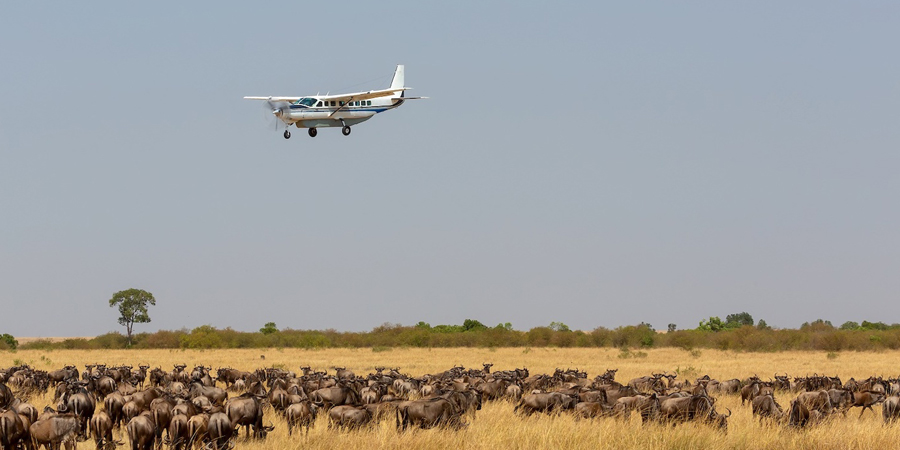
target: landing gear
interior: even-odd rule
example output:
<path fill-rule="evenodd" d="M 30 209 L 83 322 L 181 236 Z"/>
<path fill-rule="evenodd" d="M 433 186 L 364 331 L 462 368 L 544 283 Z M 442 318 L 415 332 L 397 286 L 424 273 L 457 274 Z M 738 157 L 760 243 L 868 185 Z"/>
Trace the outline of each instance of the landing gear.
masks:
<path fill-rule="evenodd" d="M 286 130 L 285 130 L 283 135 L 285 139 L 289 139 L 291 136 L 291 135 L 290 131 Z"/>
<path fill-rule="evenodd" d="M 351 129 L 350 127 L 345 125 L 342 129 L 342 132 L 344 136 L 346 136 L 350 135 L 351 131 Z"/>
<path fill-rule="evenodd" d="M 309 136 L 312 137 L 316 137 L 317 135 L 317 129 L 315 128 L 309 128 L 308 131 Z"/>

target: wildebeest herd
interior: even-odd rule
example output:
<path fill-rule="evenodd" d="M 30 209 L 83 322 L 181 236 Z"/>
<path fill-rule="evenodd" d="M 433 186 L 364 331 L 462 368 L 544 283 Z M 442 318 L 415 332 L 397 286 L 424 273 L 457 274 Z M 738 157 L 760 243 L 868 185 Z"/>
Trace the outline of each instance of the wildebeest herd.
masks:
<path fill-rule="evenodd" d="M 302 366 L 299 373 L 271 367 L 247 371 L 199 366 L 190 370 L 182 363 L 171 369 L 91 364 L 81 373 L 72 365 L 49 373 L 23 365 L 0 370 L 0 449 L 74 448 L 77 441 L 92 439 L 98 450 L 111 449 L 123 444 L 126 435 L 133 450 L 167 446 L 174 450 L 197 448 L 217 449 L 233 447 L 243 426 L 246 439 L 263 440 L 275 427 L 263 418 L 266 413 L 283 416 L 290 435 L 298 428 L 308 433 L 318 414 L 327 414 L 330 428 L 356 429 L 381 420 L 392 420 L 398 429 L 442 427 L 456 429 L 466 426 L 485 402 L 506 399 L 516 404 L 515 412 L 525 417 L 536 413 L 573 414 L 579 418 L 626 419 L 635 411 L 644 423 L 654 421 L 675 425 L 686 421 L 704 423 L 724 431 L 732 411 L 717 411 L 716 396 L 737 394 L 760 420 L 796 427 L 809 426 L 835 415 L 845 415 L 852 407 L 861 407 L 860 415 L 881 402 L 885 424 L 900 419 L 900 380 L 872 376 L 860 381 L 816 374 L 799 378 L 776 374 L 766 381 L 755 375 L 744 379 L 718 380 L 705 376 L 692 380 L 679 380 L 675 374 L 656 373 L 621 383 L 615 380 L 617 370 L 609 370 L 591 379 L 580 369 L 557 369 L 554 373 L 531 375 L 526 368 L 491 372 L 492 364 L 484 364 L 482 369 L 455 367 L 443 372 L 415 377 L 381 366 L 363 377 L 337 366 L 331 374 Z M 28 401 L 52 392 L 52 403 L 41 410 Z M 776 399 L 776 395 L 794 397 L 784 409 Z"/>

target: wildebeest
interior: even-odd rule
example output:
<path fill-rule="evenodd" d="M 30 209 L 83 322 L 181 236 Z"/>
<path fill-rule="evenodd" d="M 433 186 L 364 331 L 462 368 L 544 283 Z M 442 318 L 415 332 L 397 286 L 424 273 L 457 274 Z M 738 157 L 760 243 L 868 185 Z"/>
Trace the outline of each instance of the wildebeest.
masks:
<path fill-rule="evenodd" d="M 754 380 L 741 388 L 741 403 L 742 407 L 746 402 L 751 402 L 760 392 L 761 385 L 759 380 Z"/>
<path fill-rule="evenodd" d="M 627 385 L 631 387 L 636 391 L 641 392 L 660 391 L 666 389 L 666 384 L 661 381 L 664 375 L 662 374 L 653 374 L 650 376 L 644 376 L 630 380 Z"/>
<path fill-rule="evenodd" d="M 150 409 L 156 429 L 156 438 L 157 442 L 161 442 L 162 437 L 162 433 L 165 429 L 167 435 L 171 419 L 173 418 L 174 401 L 170 396 L 163 396 L 153 400 L 150 405 Z"/>
<path fill-rule="evenodd" d="M 18 399 L 14 399 L 14 401 L 10 403 L 9 408 L 14 411 L 24 416 L 29 420 L 29 424 L 37 420 L 38 416 L 38 412 L 37 408 L 33 405 L 29 403 L 23 402 Z"/>
<path fill-rule="evenodd" d="M 169 445 L 172 450 L 179 450 L 183 449 L 190 439 L 188 424 L 189 418 L 183 414 L 177 414 L 170 419 L 167 431 L 167 438 L 165 442 Z"/>
<path fill-rule="evenodd" d="M 143 410 L 148 408 L 153 399 L 160 397 L 164 392 L 159 388 L 151 388 L 141 391 L 137 392 L 131 396 L 131 401 L 135 403 L 139 410 Z"/>
<path fill-rule="evenodd" d="M 882 407 L 882 413 L 885 424 L 889 424 L 894 422 L 900 419 L 900 396 L 895 395 L 884 400 Z"/>
<path fill-rule="evenodd" d="M 307 435 L 311 425 L 315 420 L 318 408 L 311 401 L 305 401 L 303 402 L 289 405 L 285 410 L 284 414 L 287 424 L 289 435 L 293 434 L 291 429 L 295 426 L 303 426 Z"/>
<path fill-rule="evenodd" d="M 629 417 L 632 410 L 636 411 L 640 414 L 643 424 L 658 416 L 660 409 L 660 400 L 655 392 L 649 396 L 643 395 L 628 397 L 622 397 L 617 400 L 613 409 L 618 417 L 626 419 Z"/>
<path fill-rule="evenodd" d="M 178 399 L 175 405 L 172 410 L 173 416 L 180 414 L 184 415 L 189 418 L 203 411 L 204 410 L 192 401 L 186 401 L 182 399 Z"/>
<path fill-rule="evenodd" d="M 89 422 L 90 434 L 95 442 L 97 450 L 111 450 L 121 443 L 113 439 L 113 422 L 110 416 L 105 411 L 96 411 Z"/>
<path fill-rule="evenodd" d="M 347 370 L 346 367 L 335 367 L 336 372 L 335 376 L 339 379 L 351 379 L 355 378 L 355 374 L 352 370 Z"/>
<path fill-rule="evenodd" d="M 448 400 L 440 397 L 424 399 L 406 402 L 397 408 L 397 417 L 396 421 L 398 429 L 404 430 L 411 425 L 416 425 L 422 428 L 430 428 L 438 426 L 460 426 L 462 411 L 457 410 L 455 406 Z"/>
<path fill-rule="evenodd" d="M 845 415 L 847 410 L 853 406 L 855 402 L 855 395 L 853 391 L 846 389 L 834 389 L 835 388 L 827 390 L 833 409 L 834 408 L 838 410 Z"/>
<path fill-rule="evenodd" d="M 360 390 L 360 396 L 362 404 L 371 404 L 378 403 L 387 391 L 387 386 L 379 383 L 375 383 L 370 386 L 366 386 Z"/>
<path fill-rule="evenodd" d="M 8 410 L 0 414 L 0 448 L 7 449 L 14 449 L 18 448 L 20 442 L 29 450 L 33 448 L 29 432 L 29 428 L 31 424 L 31 419 L 12 410 Z"/>
<path fill-rule="evenodd" d="M 215 413 L 210 416 L 208 423 L 207 432 L 210 445 L 213 450 L 219 450 L 223 448 L 230 448 L 231 440 L 238 435 L 237 429 L 232 424 L 227 415 L 223 413 Z"/>
<path fill-rule="evenodd" d="M 78 417 L 73 414 L 56 414 L 50 413 L 46 418 L 40 419 L 36 422 L 30 425 L 29 430 L 35 448 L 43 446 L 48 450 L 58 449 L 63 444 L 67 450 L 73 450 L 75 447 L 75 442 L 77 435 L 81 434 L 81 423 Z"/>
<path fill-rule="evenodd" d="M 123 408 L 126 402 L 124 396 L 116 392 L 109 395 L 104 399 L 104 408 L 113 423 L 114 427 L 120 427 L 123 420 Z"/>
<path fill-rule="evenodd" d="M 72 380 L 77 380 L 79 374 L 77 369 L 75 366 L 67 365 L 62 369 L 54 371 L 48 373 L 49 380 L 53 383 L 57 384 Z"/>
<path fill-rule="evenodd" d="M 358 407 L 347 405 L 340 405 L 331 409 L 328 414 L 332 423 L 343 428 L 359 428 L 371 421 L 372 417 L 371 413 L 364 407 Z"/>
<path fill-rule="evenodd" d="M 477 385 L 477 388 L 482 394 L 485 400 L 491 400 L 498 399 L 504 395 L 508 386 L 511 384 L 507 379 L 495 379 L 495 380 Z"/>
<path fill-rule="evenodd" d="M 187 444 L 187 449 L 192 449 L 196 443 L 205 443 L 208 439 L 208 428 L 210 416 L 205 413 L 200 413 L 190 417 L 188 421 L 188 430 L 189 438 Z"/>
<path fill-rule="evenodd" d="M 350 386 L 344 385 L 327 388 L 317 389 L 310 394 L 310 399 L 314 402 L 323 406 L 327 409 L 334 406 L 345 405 L 358 405 L 361 403 L 359 394 Z"/>
<path fill-rule="evenodd" d="M 573 409 L 577 403 L 577 399 L 567 395 L 556 392 L 550 393 L 541 393 L 524 395 L 514 410 L 517 413 L 521 411 L 527 415 L 537 412 L 543 412 L 550 413 Z"/>
<path fill-rule="evenodd" d="M 833 407 L 831 403 L 831 399 L 827 391 L 823 390 L 818 391 L 800 393 L 796 399 L 800 402 L 807 408 L 812 411 L 813 410 L 818 411 L 823 414 L 827 415 L 832 413 Z"/>
<path fill-rule="evenodd" d="M 238 428 L 242 426 L 246 427 L 246 434 L 249 439 L 252 427 L 254 437 L 262 439 L 266 438 L 267 433 L 273 430 L 275 426 L 263 426 L 263 409 L 259 399 L 254 396 L 247 394 L 242 395 L 242 396 L 230 399 L 226 406 L 226 413 L 233 427 Z"/>
<path fill-rule="evenodd" d="M 751 402 L 752 410 L 754 416 L 759 416 L 760 419 L 767 418 L 779 418 L 783 413 L 783 409 L 775 400 L 773 394 L 767 394 L 763 395 L 756 396 Z"/>
<path fill-rule="evenodd" d="M 576 417 L 587 418 L 594 418 L 609 415 L 613 409 L 600 402 L 589 401 L 577 402 L 574 408 L 574 410 Z"/>
<path fill-rule="evenodd" d="M 737 379 L 730 379 L 723 381 L 712 380 L 708 382 L 708 388 L 709 392 L 717 392 L 729 394 L 739 393 L 743 386 L 741 380 Z"/>
<path fill-rule="evenodd" d="M 811 409 L 802 401 L 799 398 L 792 400 L 788 420 L 789 425 L 793 426 L 802 427 L 820 422 L 826 416 L 820 411 L 815 409 Z"/>
<path fill-rule="evenodd" d="M 861 407 L 860 418 L 866 409 L 870 410 L 874 413 L 872 406 L 885 400 L 885 393 L 874 391 L 865 391 L 863 392 L 859 392 L 855 394 L 855 398 L 852 407 Z"/>
<path fill-rule="evenodd" d="M 605 391 L 606 399 L 606 403 L 609 405 L 614 405 L 617 400 L 622 397 L 628 397 L 635 396 L 639 394 L 633 387 L 627 386 L 623 386 L 619 385 L 618 387 L 602 387 Z"/>
<path fill-rule="evenodd" d="M 279 386 L 279 387 L 272 388 L 268 394 L 268 400 L 271 406 L 277 411 L 283 411 L 289 404 L 289 395 L 286 390 Z"/>
<path fill-rule="evenodd" d="M 9 408 L 9 403 L 12 402 L 15 397 L 12 393 L 12 390 L 6 385 L 0 382 L 0 408 L 4 409 Z"/>
<path fill-rule="evenodd" d="M 730 409 L 728 415 L 725 415 L 717 413 L 710 398 L 704 395 L 693 395 L 689 397 L 684 397 L 668 398 L 660 402 L 660 415 L 661 419 L 669 421 L 674 424 L 680 422 L 684 422 L 694 420 L 710 423 L 723 430 L 727 429 L 727 419 L 731 414 Z"/>
<path fill-rule="evenodd" d="M 214 403 L 220 405 L 224 404 L 228 397 L 227 391 L 220 388 L 209 386 L 205 386 L 199 382 L 192 382 L 189 390 L 191 398 L 194 398 L 200 396 L 204 396 L 210 399 Z"/>
<path fill-rule="evenodd" d="M 87 432 L 87 425 L 95 410 L 96 402 L 93 395 L 80 385 L 74 393 L 69 393 L 63 396 L 61 400 L 65 404 L 65 408 L 60 408 L 60 412 L 72 413 L 79 417 L 81 434 Z"/>
<path fill-rule="evenodd" d="M 153 417 L 149 411 L 146 411 L 131 419 L 126 426 L 126 430 L 131 446 L 131 450 L 151 450 L 156 441 L 157 431 L 157 427 L 153 420 Z"/>

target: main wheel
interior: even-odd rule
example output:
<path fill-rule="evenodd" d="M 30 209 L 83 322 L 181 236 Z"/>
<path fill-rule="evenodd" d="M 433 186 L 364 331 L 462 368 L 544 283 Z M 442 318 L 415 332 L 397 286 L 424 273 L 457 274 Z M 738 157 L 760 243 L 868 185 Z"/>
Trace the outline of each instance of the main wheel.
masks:
<path fill-rule="evenodd" d="M 351 133 L 351 129 L 350 126 L 344 126 L 342 129 L 342 131 L 343 135 L 347 136 Z"/>
<path fill-rule="evenodd" d="M 317 135 L 317 129 L 315 128 L 309 128 L 308 131 L 309 136 L 312 137 L 316 137 Z"/>
<path fill-rule="evenodd" d="M 285 130 L 283 135 L 285 139 L 289 139 L 291 136 L 291 135 L 290 131 L 286 130 Z"/>

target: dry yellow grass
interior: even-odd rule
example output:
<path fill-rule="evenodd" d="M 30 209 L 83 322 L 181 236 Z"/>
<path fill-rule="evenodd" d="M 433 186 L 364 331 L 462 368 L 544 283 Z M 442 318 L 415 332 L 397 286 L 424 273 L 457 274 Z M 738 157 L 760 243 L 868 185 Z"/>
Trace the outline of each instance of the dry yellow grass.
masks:
<path fill-rule="evenodd" d="M 381 352 L 363 349 L 296 350 L 290 349 L 193 351 L 169 350 L 133 351 L 26 351 L 0 353 L 0 367 L 7 367 L 19 360 L 39 369 L 56 369 L 66 364 L 105 363 L 144 363 L 169 369 L 175 363 L 202 364 L 213 367 L 230 366 L 247 370 L 265 366 L 279 366 L 295 370 L 303 364 L 322 369 L 343 365 L 359 374 L 369 373 L 377 365 L 401 368 L 403 372 L 417 375 L 444 370 L 456 364 L 478 368 L 482 362 L 493 362 L 496 370 L 527 366 L 532 374 L 552 372 L 555 367 L 584 369 L 592 377 L 608 368 L 619 368 L 617 379 L 623 381 L 655 371 L 678 371 L 691 378 L 704 374 L 721 379 L 759 374 L 766 379 L 776 372 L 802 375 L 815 373 L 861 378 L 874 374 L 895 375 L 899 352 L 867 353 L 844 353 L 830 359 L 823 352 L 739 353 L 704 350 L 699 355 L 673 349 L 648 350 L 645 357 L 621 359 L 618 349 L 397 349 Z M 576 420 L 570 415 L 521 418 L 512 414 L 513 404 L 506 402 L 488 402 L 464 430 L 419 430 L 398 434 L 392 421 L 384 421 L 368 429 L 350 432 L 330 431 L 322 416 L 308 435 L 288 436 L 284 421 L 268 411 L 267 418 L 275 423 L 276 429 L 265 442 L 245 442 L 242 437 L 238 444 L 239 449 L 360 448 L 505 448 L 697 449 L 800 449 L 895 448 L 900 437 L 900 427 L 882 425 L 879 407 L 877 416 L 869 413 L 858 419 L 859 409 L 807 430 L 795 430 L 779 425 L 762 425 L 754 419 L 748 406 L 741 407 L 738 396 L 722 396 L 717 403 L 719 409 L 730 408 L 734 413 L 730 420 L 728 433 L 722 433 L 706 426 L 690 424 L 673 427 L 655 424 L 642 427 L 637 416 L 626 422 L 610 419 Z M 40 407 L 49 402 L 47 397 L 35 400 Z M 785 407 L 790 399 L 784 396 L 778 401 Z M 87 443 L 81 443 L 78 448 L 93 448 Z"/>

